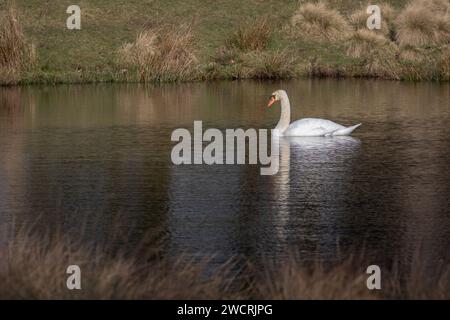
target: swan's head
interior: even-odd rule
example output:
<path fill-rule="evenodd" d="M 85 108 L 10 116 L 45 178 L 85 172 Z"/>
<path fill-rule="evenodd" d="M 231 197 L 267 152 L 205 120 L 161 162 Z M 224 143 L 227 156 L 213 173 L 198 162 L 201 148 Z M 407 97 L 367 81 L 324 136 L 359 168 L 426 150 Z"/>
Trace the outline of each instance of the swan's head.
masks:
<path fill-rule="evenodd" d="M 273 92 L 269 99 L 268 107 L 270 107 L 277 101 L 281 100 L 283 98 L 287 97 L 287 95 L 286 91 L 282 90 L 278 90 L 274 92 Z"/>

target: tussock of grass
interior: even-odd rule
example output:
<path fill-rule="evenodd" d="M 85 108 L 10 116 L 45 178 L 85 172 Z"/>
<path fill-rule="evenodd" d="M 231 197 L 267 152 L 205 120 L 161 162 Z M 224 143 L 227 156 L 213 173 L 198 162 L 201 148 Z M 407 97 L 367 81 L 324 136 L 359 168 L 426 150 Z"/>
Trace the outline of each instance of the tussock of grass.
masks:
<path fill-rule="evenodd" d="M 232 48 L 236 48 L 243 51 L 258 51 L 266 49 L 268 46 L 271 32 L 267 18 L 264 17 L 250 23 L 248 22 L 239 26 L 238 30 L 234 32 L 231 38 L 228 42 L 228 47 Z"/>
<path fill-rule="evenodd" d="M 405 10 L 400 13 L 397 22 L 397 40 L 400 46 L 423 46 L 435 44 L 435 23 L 434 18 L 431 12 L 422 7 L 408 6 Z"/>
<path fill-rule="evenodd" d="M 183 25 L 178 27 L 150 29 L 141 32 L 133 43 L 126 44 L 119 49 L 119 63 L 125 68 L 126 72 L 137 72 L 139 81 L 148 82 L 168 82 L 193 80 L 195 77 L 195 71 L 197 60 L 194 50 L 192 30 L 190 26 Z"/>
<path fill-rule="evenodd" d="M 213 62 L 206 78 L 213 78 L 220 74 L 225 74 L 234 79 L 265 79 L 290 78 L 295 75 L 295 58 L 285 50 L 277 51 L 269 50 L 268 45 L 271 34 L 267 18 L 264 17 L 256 19 L 256 23 L 243 23 L 225 44 L 217 49 L 213 58 Z"/>
<path fill-rule="evenodd" d="M 431 0 L 427 1 L 421 0 L 417 0 L 408 4 L 401 12 L 396 20 L 397 37 L 397 41 L 400 46 L 408 46 L 421 47 L 437 45 L 442 45 L 450 42 L 450 6 L 448 1 L 442 0 Z"/>
<path fill-rule="evenodd" d="M 320 78 L 340 78 L 349 75 L 347 71 L 335 65 L 331 65 L 319 59 L 313 58 L 305 67 L 305 74 L 311 77 Z"/>
<path fill-rule="evenodd" d="M 295 37 L 319 41 L 329 41 L 334 42 L 342 40 L 346 38 L 350 30 L 350 26 L 343 16 L 337 11 L 328 7 L 323 1 L 318 3 L 309 3 L 301 4 L 291 19 L 291 32 Z"/>
<path fill-rule="evenodd" d="M 374 33 L 370 30 L 362 29 L 357 31 L 353 34 L 349 40 L 349 47 L 347 51 L 347 54 L 355 58 L 366 57 L 370 56 L 374 51 L 378 50 L 382 50 L 389 47 L 389 51 L 394 52 L 395 46 L 388 40 L 382 35 Z"/>
<path fill-rule="evenodd" d="M 221 65 L 232 65 L 242 61 L 240 56 L 241 54 L 240 50 L 236 49 L 236 48 L 225 45 L 218 48 L 214 57 L 213 56 L 213 61 Z"/>
<path fill-rule="evenodd" d="M 251 52 L 243 57 L 244 63 L 249 69 L 248 76 L 246 77 L 257 79 L 268 79 L 287 78 L 291 78 L 295 76 L 296 59 L 286 51 L 277 51 L 275 52 Z"/>
<path fill-rule="evenodd" d="M 407 45 L 409 46 L 403 46 L 400 51 L 399 57 L 404 61 L 406 62 L 415 64 L 419 64 L 425 61 L 427 56 L 426 57 L 426 53 L 425 49 L 412 46 Z"/>
<path fill-rule="evenodd" d="M 219 79 L 225 74 L 225 78 L 238 79 L 288 79 L 299 75 L 300 70 L 297 70 L 297 61 L 292 55 L 285 50 L 281 51 L 252 51 L 248 52 L 234 51 L 228 51 L 231 49 L 223 49 L 225 53 L 220 53 L 222 54 L 214 59 L 216 61 L 207 66 L 204 76 L 205 79 Z"/>
<path fill-rule="evenodd" d="M 347 52 L 348 55 L 354 58 L 361 58 L 363 63 L 363 67 L 368 74 L 375 74 L 380 77 L 384 77 L 394 79 L 400 79 L 400 71 L 396 56 L 398 50 L 395 44 L 391 42 L 382 35 L 373 32 L 367 29 L 362 29 L 353 33 L 349 41 Z"/>
<path fill-rule="evenodd" d="M 7 9 L 7 12 L 0 14 L 0 84 L 14 84 L 19 82 L 22 72 L 29 69 L 34 64 L 36 57 L 34 46 L 28 43 L 24 35 L 15 9 L 10 2 Z"/>
<path fill-rule="evenodd" d="M 442 80 L 443 81 L 450 81 L 450 46 L 447 46 L 443 51 L 441 55 L 440 59 L 438 63 L 438 69 L 440 73 L 438 78 Z"/>
<path fill-rule="evenodd" d="M 437 80 L 446 81 L 448 78 L 448 63 L 449 56 L 446 48 L 435 47 L 427 48 L 407 46 L 400 48 L 400 53 L 399 57 L 402 65 L 402 78 L 408 80 Z"/>
<path fill-rule="evenodd" d="M 376 33 L 380 33 L 389 38 L 392 38 L 394 33 L 393 26 L 393 22 L 396 16 L 396 12 L 390 5 L 386 4 L 379 4 L 381 12 L 381 29 L 373 29 L 372 31 Z M 367 20 L 370 15 L 366 11 L 368 4 L 367 5 L 356 11 L 349 16 L 349 21 L 351 25 L 355 31 L 362 29 L 367 30 Z"/>
<path fill-rule="evenodd" d="M 435 13 L 439 13 L 444 14 L 450 9 L 450 2 L 447 0 L 412 0 L 412 3 L 416 5 L 424 7 L 428 7 L 428 9 Z"/>
<path fill-rule="evenodd" d="M 438 44 L 449 44 L 450 42 L 450 5 L 449 8 L 446 14 L 444 15 L 436 15 L 436 40 Z"/>

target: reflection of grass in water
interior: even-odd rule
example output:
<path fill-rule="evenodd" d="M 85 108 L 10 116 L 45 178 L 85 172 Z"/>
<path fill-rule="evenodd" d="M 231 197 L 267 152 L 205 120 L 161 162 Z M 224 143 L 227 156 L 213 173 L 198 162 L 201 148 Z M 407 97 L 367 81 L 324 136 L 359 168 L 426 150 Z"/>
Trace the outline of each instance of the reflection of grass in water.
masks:
<path fill-rule="evenodd" d="M 0 109 L 0 115 L 12 116 L 18 112 L 21 108 L 21 92 L 20 88 L 11 87 L 11 88 L 8 87 L 0 89 L 0 105 L 2 106 Z"/>
<path fill-rule="evenodd" d="M 391 298 L 427 298 L 446 299 L 450 298 L 450 266 L 436 267 L 433 274 L 426 273 L 421 255 L 416 255 L 407 274 L 382 270 L 382 291 L 369 291 L 366 287 L 366 280 L 368 276 L 365 272 L 368 258 L 353 256 L 332 266 L 327 266 L 318 260 L 314 263 L 305 264 L 299 257 L 293 255 L 279 266 L 253 266 L 249 262 L 245 270 L 238 271 L 234 263 L 225 263 L 214 273 L 206 272 L 206 261 L 201 262 L 190 260 L 185 257 L 167 258 L 157 251 L 145 249 L 145 245 L 139 246 L 133 253 L 117 252 L 111 253 L 104 247 L 94 245 L 90 246 L 77 241 L 72 241 L 62 236 L 37 236 L 27 232 L 21 232 L 11 241 L 0 249 L 0 298 L 21 299 L 78 299 L 82 298 L 103 299 L 194 299 L 260 298 L 267 299 L 368 299 Z M 66 267 L 75 263 L 81 267 L 82 290 L 69 291 L 66 287 Z"/>

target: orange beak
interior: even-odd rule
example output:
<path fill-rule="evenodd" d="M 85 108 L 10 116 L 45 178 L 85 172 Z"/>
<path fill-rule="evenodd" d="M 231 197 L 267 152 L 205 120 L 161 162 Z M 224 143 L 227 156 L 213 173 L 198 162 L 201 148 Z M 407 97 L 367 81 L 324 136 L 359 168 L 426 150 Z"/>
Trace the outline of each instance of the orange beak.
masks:
<path fill-rule="evenodd" d="M 271 96 L 269 100 L 268 105 L 267 107 L 271 107 L 276 101 L 275 97 L 273 96 Z"/>

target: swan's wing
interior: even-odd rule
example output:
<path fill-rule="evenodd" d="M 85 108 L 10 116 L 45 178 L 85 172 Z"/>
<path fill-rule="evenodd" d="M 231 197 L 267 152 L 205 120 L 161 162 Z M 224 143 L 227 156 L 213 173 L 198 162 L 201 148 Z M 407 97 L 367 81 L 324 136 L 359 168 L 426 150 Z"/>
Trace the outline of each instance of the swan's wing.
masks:
<path fill-rule="evenodd" d="M 313 128 L 309 131 L 312 135 L 317 136 L 324 136 L 330 134 L 331 134 L 335 131 L 333 130 L 331 130 L 331 131 L 324 127 L 320 126 L 318 127 Z"/>
<path fill-rule="evenodd" d="M 348 127 L 346 127 L 343 129 L 336 130 L 332 135 L 337 136 L 345 136 L 349 135 L 357 128 L 362 125 L 360 122 L 359 124 Z"/>
<path fill-rule="evenodd" d="M 284 135 L 291 136 L 324 136 L 328 134 L 332 134 L 335 130 L 326 130 L 328 129 L 320 126 L 318 127 L 303 127 L 299 126 L 297 127 L 290 127 L 285 131 Z"/>
<path fill-rule="evenodd" d="M 307 118 L 301 119 L 293 122 L 289 127 L 284 133 L 284 135 L 289 136 L 320 136 L 331 135 L 337 130 L 344 128 L 344 127 L 331 121 L 322 119 Z"/>

